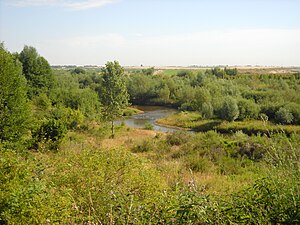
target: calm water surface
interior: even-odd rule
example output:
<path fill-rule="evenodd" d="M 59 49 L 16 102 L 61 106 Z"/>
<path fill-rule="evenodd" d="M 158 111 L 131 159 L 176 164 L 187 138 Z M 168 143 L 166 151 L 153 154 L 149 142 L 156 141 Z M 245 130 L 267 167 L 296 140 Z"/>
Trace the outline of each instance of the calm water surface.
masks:
<path fill-rule="evenodd" d="M 172 132 L 177 130 L 179 129 L 167 127 L 160 125 L 156 124 L 155 120 L 166 117 L 173 114 L 177 112 L 177 110 L 169 108 L 158 106 L 136 106 L 137 109 L 144 111 L 144 113 L 131 116 L 132 117 L 125 118 L 116 122 L 119 123 L 124 122 L 126 126 L 137 128 L 145 128 L 145 123 L 148 123 L 147 122 L 152 124 L 154 130 L 158 131 L 167 132 Z"/>

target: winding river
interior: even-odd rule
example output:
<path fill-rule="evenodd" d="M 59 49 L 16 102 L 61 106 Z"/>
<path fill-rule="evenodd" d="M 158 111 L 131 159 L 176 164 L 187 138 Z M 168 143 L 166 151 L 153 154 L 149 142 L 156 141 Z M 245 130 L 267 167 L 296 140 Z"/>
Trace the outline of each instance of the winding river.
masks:
<path fill-rule="evenodd" d="M 149 123 L 153 126 L 153 130 L 164 132 L 172 132 L 177 130 L 179 129 L 167 127 L 162 125 L 158 125 L 155 121 L 158 119 L 171 115 L 177 112 L 177 110 L 165 107 L 157 106 L 136 106 L 136 108 L 143 111 L 144 113 L 134 115 L 123 119 L 119 121 L 116 122 L 120 123 L 124 122 L 126 126 L 136 128 L 145 128 L 145 123 Z"/>

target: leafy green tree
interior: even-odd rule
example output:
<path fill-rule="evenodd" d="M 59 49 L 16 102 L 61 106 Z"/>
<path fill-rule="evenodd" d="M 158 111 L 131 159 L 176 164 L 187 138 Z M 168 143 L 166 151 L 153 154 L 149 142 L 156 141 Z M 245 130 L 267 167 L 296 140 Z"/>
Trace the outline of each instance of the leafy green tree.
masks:
<path fill-rule="evenodd" d="M 71 74 L 84 74 L 87 72 L 82 68 L 78 67 L 76 68 L 71 71 Z"/>
<path fill-rule="evenodd" d="M 61 121 L 56 119 L 51 118 L 48 120 L 44 121 L 42 125 L 33 133 L 33 138 L 34 142 L 33 145 L 36 149 L 40 149 L 43 148 L 53 150 L 57 150 L 59 145 L 61 142 L 67 131 L 65 124 Z"/>
<path fill-rule="evenodd" d="M 147 104 L 151 99 L 152 98 L 156 97 L 155 89 L 156 83 L 154 80 L 154 77 L 150 76 L 146 76 L 141 74 L 132 74 L 129 78 L 127 83 L 128 93 L 129 93 L 131 102 L 135 104 Z"/>
<path fill-rule="evenodd" d="M 178 72 L 177 75 L 179 77 L 190 77 L 192 75 L 192 71 L 188 70 L 182 70 Z"/>
<path fill-rule="evenodd" d="M 114 137 L 114 120 L 118 117 L 122 115 L 122 111 L 128 106 L 129 95 L 128 95 L 125 81 L 124 76 L 124 70 L 117 61 L 112 62 L 107 62 L 105 66 L 102 70 L 103 76 L 103 87 L 101 97 L 103 108 L 103 113 L 106 119 L 110 121 L 112 125 L 111 127 L 112 137 Z"/>
<path fill-rule="evenodd" d="M 260 109 L 259 105 L 258 105 L 253 101 L 246 99 L 241 99 L 240 101 L 239 99 L 238 105 L 239 111 L 239 115 L 238 119 L 243 120 L 247 118 L 250 119 L 257 119 L 258 115 L 259 115 Z"/>
<path fill-rule="evenodd" d="M 239 109 L 237 103 L 237 101 L 233 98 L 228 96 L 228 97 L 225 98 L 222 106 L 219 113 L 221 118 L 226 120 L 229 121 L 233 121 L 238 118 L 239 114 Z"/>
<path fill-rule="evenodd" d="M 292 103 L 292 102 L 288 104 L 287 103 L 286 107 L 293 116 L 293 124 L 295 124 L 300 125 L 300 104 Z"/>
<path fill-rule="evenodd" d="M 167 85 L 163 85 L 163 87 L 159 90 L 158 95 L 159 98 L 162 102 L 167 103 L 169 100 L 170 95 L 170 91 Z"/>
<path fill-rule="evenodd" d="M 286 108 L 285 107 L 281 107 L 275 114 L 275 119 L 277 123 L 285 124 L 289 124 L 292 123 L 294 118 L 292 113 Z"/>
<path fill-rule="evenodd" d="M 19 55 L 19 59 L 21 62 L 23 66 L 23 75 L 24 73 L 26 79 L 29 86 L 29 90 L 28 93 L 30 98 L 42 92 L 47 92 L 50 88 L 52 85 L 53 81 L 53 77 L 50 65 L 46 59 L 38 54 L 36 49 L 34 47 L 26 46 L 25 46 L 22 51 Z"/>
<path fill-rule="evenodd" d="M 231 69 L 226 67 L 225 66 L 224 71 L 226 75 L 235 76 L 238 74 L 237 68 L 233 68 Z"/>
<path fill-rule="evenodd" d="M 155 70 L 155 68 L 153 67 L 150 68 L 144 69 L 143 68 L 142 73 L 145 75 L 152 76 L 154 74 Z"/>
<path fill-rule="evenodd" d="M 213 108 L 211 102 L 211 96 L 208 90 L 204 88 L 197 88 L 195 93 L 195 97 L 193 101 L 192 100 L 192 105 L 193 109 L 201 113 L 201 115 L 205 118 L 211 118 L 213 115 Z"/>
<path fill-rule="evenodd" d="M 212 74 L 219 78 L 224 78 L 225 74 L 225 71 L 218 67 L 216 67 L 212 69 Z"/>
<path fill-rule="evenodd" d="M 22 74 L 22 68 L 21 64 L 14 56 L 4 49 L 3 44 L 0 47 L 0 141 L 13 141 L 18 139 L 26 132 L 28 125 L 28 120 L 30 113 L 27 96 L 26 95 L 26 82 Z"/>

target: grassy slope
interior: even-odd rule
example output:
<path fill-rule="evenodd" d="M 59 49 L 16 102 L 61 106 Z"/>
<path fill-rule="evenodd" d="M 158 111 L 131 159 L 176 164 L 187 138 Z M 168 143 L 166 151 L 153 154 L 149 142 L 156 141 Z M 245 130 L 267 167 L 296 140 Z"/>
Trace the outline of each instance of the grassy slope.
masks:
<path fill-rule="evenodd" d="M 254 138 L 239 134 L 227 138 L 214 132 L 191 134 L 180 132 L 169 134 L 123 127 L 117 128 L 116 139 L 109 139 L 109 129 L 97 126 L 87 131 L 77 131 L 69 132 L 62 143 L 58 152 L 28 152 L 24 154 L 2 151 L 0 165 L 2 182 L 0 186 L 5 191 L 1 192 L 0 199 L 2 210 L 0 219 L 4 218 L 12 224 L 40 224 L 53 223 L 78 224 L 92 222 L 100 224 L 165 224 L 172 221 L 176 224 L 191 224 L 196 221 L 206 223 L 215 219 L 214 212 L 221 209 L 213 199 L 227 199 L 229 194 L 250 186 L 258 179 L 265 176 L 270 168 L 263 162 L 256 162 L 240 156 L 236 155 L 241 149 L 247 150 L 249 145 L 264 150 L 265 146 L 278 145 L 267 138 Z M 180 213 L 185 206 L 189 216 L 184 219 Z M 203 205 L 190 206 L 193 201 L 204 202 Z M 227 214 L 220 214 L 221 224 L 223 219 Z M 211 195 L 211 201 L 206 202 L 207 195 Z M 284 141 L 280 140 L 281 145 L 285 146 Z M 210 206 L 214 211 L 210 212 Z"/>

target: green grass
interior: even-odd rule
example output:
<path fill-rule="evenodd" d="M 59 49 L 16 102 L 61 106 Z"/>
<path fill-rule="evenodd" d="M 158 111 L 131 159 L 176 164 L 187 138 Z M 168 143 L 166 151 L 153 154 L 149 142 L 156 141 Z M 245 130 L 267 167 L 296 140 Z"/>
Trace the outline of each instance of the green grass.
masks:
<path fill-rule="evenodd" d="M 295 133 L 300 133 L 300 126 L 292 125 L 276 125 L 270 122 L 258 120 L 238 121 L 230 122 L 218 120 L 207 120 L 201 119 L 200 113 L 192 112 L 181 112 L 170 116 L 166 118 L 160 119 L 156 122 L 170 126 L 182 127 L 183 128 L 191 129 L 195 131 L 200 131 L 205 132 L 210 130 L 214 130 L 221 133 L 234 133 L 240 131 L 244 133 L 249 135 L 256 134 L 263 134 L 270 135 L 274 133 L 284 133 L 288 135 Z"/>
<path fill-rule="evenodd" d="M 138 109 L 133 107 L 127 107 L 123 112 L 123 116 L 131 116 L 136 114 L 140 114 L 144 112 Z"/>

